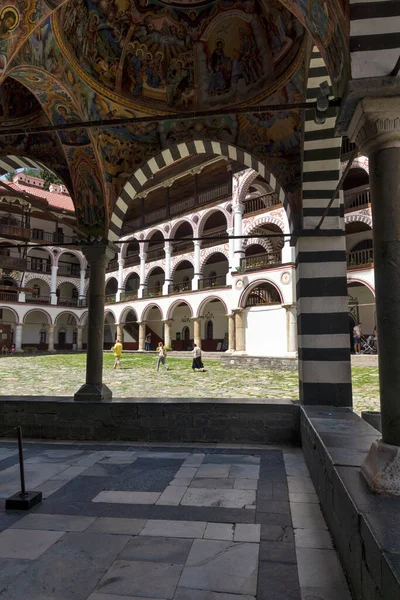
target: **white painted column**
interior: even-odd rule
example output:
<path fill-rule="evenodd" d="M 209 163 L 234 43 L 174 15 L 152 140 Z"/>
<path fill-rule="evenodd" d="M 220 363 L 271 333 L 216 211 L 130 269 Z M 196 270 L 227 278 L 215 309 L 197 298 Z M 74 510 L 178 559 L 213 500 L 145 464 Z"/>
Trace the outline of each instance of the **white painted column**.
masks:
<path fill-rule="evenodd" d="M 26 297 L 25 292 L 19 292 L 18 295 L 18 301 L 19 303 L 24 302 L 26 301 Z"/>
<path fill-rule="evenodd" d="M 83 346 L 83 326 L 78 326 L 77 329 L 77 350 L 82 350 Z"/>
<path fill-rule="evenodd" d="M 243 216 L 244 208 L 243 204 L 238 204 L 234 206 L 234 235 L 238 236 L 242 235 L 243 231 Z M 240 268 L 240 259 L 244 257 L 245 254 L 243 248 L 243 239 L 234 239 L 234 269 Z"/>
<path fill-rule="evenodd" d="M 145 321 L 141 321 L 143 322 L 138 322 L 139 328 L 138 350 L 143 352 L 145 351 L 146 323 Z"/>
<path fill-rule="evenodd" d="M 23 323 L 17 323 L 16 326 L 15 344 L 15 348 L 16 352 L 22 352 L 22 335 Z"/>
<path fill-rule="evenodd" d="M 236 353 L 245 354 L 246 352 L 245 324 L 244 321 L 244 313 L 243 309 L 237 309 L 234 311 L 235 317 L 235 329 Z"/>
<path fill-rule="evenodd" d="M 51 273 L 50 294 L 50 301 L 52 305 L 56 305 L 57 303 L 57 298 L 56 294 L 57 286 L 57 278 L 58 266 L 56 265 L 52 265 L 51 268 Z"/>
<path fill-rule="evenodd" d="M 143 298 L 143 294 L 146 286 L 145 284 L 146 274 L 146 268 L 147 252 L 141 252 L 140 255 L 140 286 L 138 292 L 138 296 L 139 298 Z"/>
<path fill-rule="evenodd" d="M 53 352 L 55 351 L 54 346 L 54 335 L 55 325 L 53 324 L 49 324 L 49 333 L 48 350 L 49 352 Z"/>
<path fill-rule="evenodd" d="M 171 262 L 172 250 L 172 246 L 170 242 L 165 242 L 164 246 L 165 258 L 165 281 L 163 287 L 163 295 L 168 295 L 168 288 L 173 282 L 171 275 Z"/>
<path fill-rule="evenodd" d="M 234 352 L 236 348 L 235 343 L 235 314 L 231 313 L 233 314 L 228 314 L 226 315 L 228 319 L 228 348 L 227 353 L 232 353 Z"/>
<path fill-rule="evenodd" d="M 167 347 L 171 347 L 171 333 L 172 319 L 168 319 L 163 321 L 164 325 L 164 345 Z"/>
<path fill-rule="evenodd" d="M 118 288 L 116 296 L 116 302 L 120 302 L 121 300 L 121 294 L 122 294 L 124 290 L 123 286 L 124 278 L 124 273 L 125 259 L 121 258 L 118 261 L 119 268 L 118 269 Z"/>
<path fill-rule="evenodd" d="M 79 300 L 84 300 L 85 298 L 85 283 L 86 269 L 81 269 L 80 271 L 80 275 L 79 294 Z"/>
<path fill-rule="evenodd" d="M 286 310 L 286 320 L 287 348 L 287 352 L 293 356 L 297 354 L 297 348 L 298 350 L 297 341 L 297 311 L 295 305 L 283 305 Z"/>
<path fill-rule="evenodd" d="M 282 256 L 282 263 L 295 263 L 295 247 L 290 245 L 290 238 L 285 238 L 285 240 L 284 245 L 281 252 Z"/>
<path fill-rule="evenodd" d="M 200 266 L 200 257 L 201 245 L 201 241 L 197 240 L 195 241 L 194 242 L 194 275 L 192 283 L 192 289 L 194 290 L 198 290 L 199 288 L 199 281 L 201 277 Z"/>

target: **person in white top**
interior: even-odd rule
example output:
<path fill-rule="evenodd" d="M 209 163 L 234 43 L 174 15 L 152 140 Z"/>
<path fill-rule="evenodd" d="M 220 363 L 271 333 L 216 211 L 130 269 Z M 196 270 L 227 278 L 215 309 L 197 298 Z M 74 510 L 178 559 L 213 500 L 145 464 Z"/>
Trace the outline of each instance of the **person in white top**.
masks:
<path fill-rule="evenodd" d="M 202 362 L 201 355 L 201 350 L 194 342 L 193 347 L 193 354 L 192 369 L 194 373 L 197 368 L 200 371 L 204 372 L 205 371 L 204 366 Z"/>
<path fill-rule="evenodd" d="M 354 326 L 353 331 L 353 338 L 355 354 L 360 354 L 361 350 L 361 323 L 359 323 Z"/>
<path fill-rule="evenodd" d="M 161 340 L 158 344 L 157 348 L 158 352 L 158 357 L 156 370 L 159 371 L 160 363 L 164 366 L 166 370 L 170 370 L 169 369 L 168 365 L 165 364 L 166 352 L 165 348 Z"/>

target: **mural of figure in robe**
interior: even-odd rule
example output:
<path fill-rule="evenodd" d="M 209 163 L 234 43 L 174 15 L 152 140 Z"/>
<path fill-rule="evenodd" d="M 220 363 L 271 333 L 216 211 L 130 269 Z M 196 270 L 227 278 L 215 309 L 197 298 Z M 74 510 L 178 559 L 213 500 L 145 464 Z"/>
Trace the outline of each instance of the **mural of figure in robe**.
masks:
<path fill-rule="evenodd" d="M 6 69 L 7 63 L 7 51 L 10 34 L 14 29 L 18 26 L 20 17 L 18 12 L 16 8 L 12 6 L 7 6 L 3 8 L 0 14 L 0 73 Z"/>

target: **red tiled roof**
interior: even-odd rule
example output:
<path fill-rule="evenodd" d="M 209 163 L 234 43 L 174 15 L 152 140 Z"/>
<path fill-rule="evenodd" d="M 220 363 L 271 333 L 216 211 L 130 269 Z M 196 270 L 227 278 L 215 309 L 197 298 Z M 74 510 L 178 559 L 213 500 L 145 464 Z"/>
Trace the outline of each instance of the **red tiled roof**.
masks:
<path fill-rule="evenodd" d="M 73 203 L 71 197 L 68 195 L 60 194 L 44 190 L 35 186 L 23 185 L 20 181 L 19 183 L 13 182 L 7 182 L 7 185 L 16 191 L 21 191 L 29 194 L 43 200 L 47 201 L 49 206 L 60 210 L 65 210 L 72 213 L 75 212 Z"/>

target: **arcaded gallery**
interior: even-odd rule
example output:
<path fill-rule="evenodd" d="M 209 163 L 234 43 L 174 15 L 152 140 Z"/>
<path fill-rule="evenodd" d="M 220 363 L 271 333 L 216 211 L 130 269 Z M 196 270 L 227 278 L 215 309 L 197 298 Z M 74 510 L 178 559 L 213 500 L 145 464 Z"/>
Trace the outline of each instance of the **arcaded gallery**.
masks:
<path fill-rule="evenodd" d="M 6 0 L 0 7 L 0 337 L 1 358 L 0 527 L 0 599 L 11 600 L 355 600 L 396 600 L 400 595 L 400 3 L 393 0 Z M 296 399 L 274 398 L 236 397 L 159 397 L 156 378 L 147 379 L 145 397 L 120 397 L 104 376 L 104 356 L 118 340 L 123 343 L 124 356 L 141 358 L 165 346 L 171 361 L 191 357 L 196 347 L 226 370 L 225 387 L 233 370 L 253 369 L 255 381 L 263 368 L 298 372 L 299 387 Z M 86 372 L 72 396 L 53 396 L 45 386 L 41 395 L 9 395 L 8 381 L 18 381 L 23 365 L 10 376 L 11 362 L 79 355 L 85 356 Z M 360 363 L 357 328 L 362 323 L 362 350 L 379 370 L 380 411 L 361 416 L 353 409 L 352 366 Z M 25 436 L 18 451 L 15 428 Z"/>

